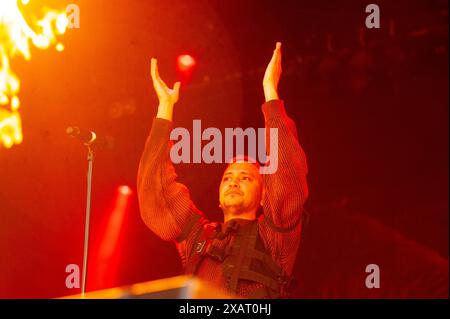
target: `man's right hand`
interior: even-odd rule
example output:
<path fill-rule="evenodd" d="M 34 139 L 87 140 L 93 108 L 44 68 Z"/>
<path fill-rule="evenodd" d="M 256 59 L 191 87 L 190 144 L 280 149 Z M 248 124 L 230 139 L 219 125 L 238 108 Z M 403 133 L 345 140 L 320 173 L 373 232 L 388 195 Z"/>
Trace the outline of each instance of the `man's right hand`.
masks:
<path fill-rule="evenodd" d="M 281 42 L 277 42 L 276 46 L 271 59 L 267 67 L 264 75 L 263 84 L 265 99 L 266 103 L 271 100 L 279 99 L 277 88 L 281 75 L 282 70 L 281 63 Z"/>
<path fill-rule="evenodd" d="M 154 57 L 151 60 L 151 75 L 153 83 L 154 88 L 159 100 L 159 104 L 158 109 L 157 118 L 160 118 L 172 121 L 174 104 L 178 101 L 179 96 L 180 82 L 175 83 L 171 90 L 160 77 L 158 71 L 157 61 Z"/>

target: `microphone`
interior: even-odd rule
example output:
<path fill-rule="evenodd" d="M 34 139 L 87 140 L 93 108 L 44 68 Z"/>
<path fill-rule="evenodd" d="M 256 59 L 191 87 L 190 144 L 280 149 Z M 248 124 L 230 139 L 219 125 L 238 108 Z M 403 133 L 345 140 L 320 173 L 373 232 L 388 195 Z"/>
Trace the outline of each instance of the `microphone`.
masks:
<path fill-rule="evenodd" d="M 100 148 L 112 149 L 114 146 L 114 139 L 110 136 L 98 136 L 95 132 L 77 127 L 78 126 L 70 126 L 66 128 L 66 134 L 83 142 L 84 145 Z"/>

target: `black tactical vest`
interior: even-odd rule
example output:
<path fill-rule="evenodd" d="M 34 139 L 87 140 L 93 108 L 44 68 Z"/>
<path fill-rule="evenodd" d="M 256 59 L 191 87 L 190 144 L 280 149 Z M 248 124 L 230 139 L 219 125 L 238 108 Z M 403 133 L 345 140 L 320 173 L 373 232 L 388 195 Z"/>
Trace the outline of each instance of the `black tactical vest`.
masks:
<path fill-rule="evenodd" d="M 226 229 L 221 231 L 221 223 L 209 223 L 204 225 L 202 230 L 198 233 L 192 250 L 187 258 L 186 269 L 186 273 L 195 275 L 202 261 L 206 258 L 212 258 L 221 262 L 223 269 L 223 273 L 227 281 L 229 291 L 233 293 L 237 293 L 238 284 L 242 280 L 254 282 L 262 284 L 263 288 L 256 291 L 249 298 L 273 298 L 286 297 L 288 288 L 291 282 L 291 277 L 286 275 L 283 270 L 271 257 L 267 250 L 264 246 L 259 234 L 257 221 L 233 220 L 227 223 Z"/>

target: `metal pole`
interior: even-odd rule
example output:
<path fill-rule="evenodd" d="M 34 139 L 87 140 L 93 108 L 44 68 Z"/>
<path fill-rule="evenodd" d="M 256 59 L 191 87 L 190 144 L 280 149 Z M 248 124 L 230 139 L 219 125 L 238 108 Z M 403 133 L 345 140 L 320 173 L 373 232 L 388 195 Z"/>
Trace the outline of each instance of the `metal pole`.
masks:
<path fill-rule="evenodd" d="M 87 266 L 88 258 L 89 231 L 90 216 L 91 204 L 91 197 L 92 179 L 92 175 L 93 163 L 94 155 L 92 149 L 88 146 L 88 155 L 87 159 L 88 161 L 87 184 L 87 193 L 86 210 L 85 231 L 84 242 L 83 265 L 82 283 L 81 294 L 83 299 L 86 291 Z"/>

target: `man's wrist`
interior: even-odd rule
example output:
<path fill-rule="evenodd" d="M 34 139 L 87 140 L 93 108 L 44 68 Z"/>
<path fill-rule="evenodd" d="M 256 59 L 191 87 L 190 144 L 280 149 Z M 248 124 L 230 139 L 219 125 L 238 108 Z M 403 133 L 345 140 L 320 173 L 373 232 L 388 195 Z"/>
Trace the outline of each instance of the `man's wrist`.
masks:
<path fill-rule="evenodd" d="M 161 118 L 170 121 L 172 121 L 173 115 L 173 109 L 174 105 L 170 103 L 162 102 L 158 105 L 157 117 L 156 115 L 157 118 Z"/>
<path fill-rule="evenodd" d="M 272 87 L 264 87 L 264 91 L 265 101 L 267 102 L 271 100 L 278 100 L 279 98 L 278 93 L 276 89 Z"/>

